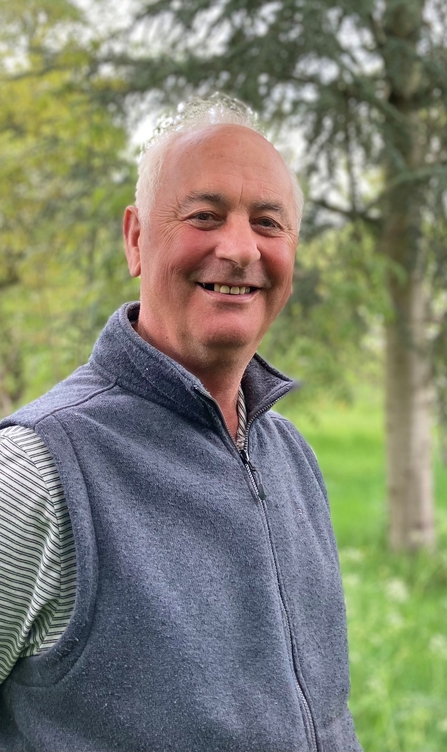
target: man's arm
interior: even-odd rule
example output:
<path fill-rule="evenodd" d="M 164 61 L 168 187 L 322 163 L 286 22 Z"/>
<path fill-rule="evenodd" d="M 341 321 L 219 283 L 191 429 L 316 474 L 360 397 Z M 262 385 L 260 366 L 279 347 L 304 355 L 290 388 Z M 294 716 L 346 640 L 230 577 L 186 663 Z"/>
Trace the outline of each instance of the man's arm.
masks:
<path fill-rule="evenodd" d="M 57 641 L 66 627 L 73 607 L 76 582 L 76 562 L 71 525 L 59 477 L 50 454 L 40 438 L 33 431 L 17 426 L 0 430 L 0 682 L 6 678 L 19 658 L 35 654 L 47 649 Z"/>

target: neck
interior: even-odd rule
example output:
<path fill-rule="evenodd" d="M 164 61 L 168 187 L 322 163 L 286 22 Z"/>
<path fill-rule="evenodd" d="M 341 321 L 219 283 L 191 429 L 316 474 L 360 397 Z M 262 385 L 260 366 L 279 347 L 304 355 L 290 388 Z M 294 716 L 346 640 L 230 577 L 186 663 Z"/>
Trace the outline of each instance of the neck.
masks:
<path fill-rule="evenodd" d="M 228 379 L 226 374 L 221 374 L 215 379 L 212 374 L 207 373 L 201 375 L 194 373 L 201 381 L 207 390 L 219 405 L 228 429 L 233 438 L 236 439 L 238 424 L 237 403 L 239 386 L 245 367 L 245 366 L 236 374 L 233 370 Z"/>
<path fill-rule="evenodd" d="M 238 390 L 245 369 L 253 355 L 252 351 L 241 350 L 221 352 L 213 354 L 209 352 L 200 358 L 184 358 L 177 352 L 172 350 L 168 343 L 161 342 L 156 338 L 151 337 L 140 318 L 134 327 L 139 335 L 162 352 L 178 362 L 187 370 L 198 378 L 219 406 L 228 429 L 235 440 L 238 424 L 237 406 Z"/>

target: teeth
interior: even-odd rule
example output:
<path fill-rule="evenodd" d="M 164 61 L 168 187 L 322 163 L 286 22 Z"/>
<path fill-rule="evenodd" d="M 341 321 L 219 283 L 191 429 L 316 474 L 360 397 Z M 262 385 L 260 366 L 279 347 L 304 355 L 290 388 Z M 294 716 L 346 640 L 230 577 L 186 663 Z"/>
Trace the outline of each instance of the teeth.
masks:
<path fill-rule="evenodd" d="M 216 283 L 214 285 L 214 291 L 220 293 L 236 295 L 248 293 L 250 292 L 250 287 L 240 286 L 242 287 L 236 286 L 220 285 Z"/>

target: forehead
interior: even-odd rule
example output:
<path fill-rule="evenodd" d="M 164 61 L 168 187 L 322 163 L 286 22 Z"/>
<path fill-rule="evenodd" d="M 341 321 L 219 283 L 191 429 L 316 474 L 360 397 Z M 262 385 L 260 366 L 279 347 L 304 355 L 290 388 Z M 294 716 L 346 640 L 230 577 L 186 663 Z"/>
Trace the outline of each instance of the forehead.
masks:
<path fill-rule="evenodd" d="M 259 193 L 259 199 L 280 198 L 287 203 L 292 200 L 293 190 L 290 175 L 282 158 L 275 148 L 260 134 L 244 126 L 232 125 L 210 125 L 199 130 L 180 135 L 168 148 L 163 164 L 160 177 L 160 185 L 178 195 L 193 190 L 210 190 L 217 186 L 232 191 L 247 191 L 252 194 Z"/>

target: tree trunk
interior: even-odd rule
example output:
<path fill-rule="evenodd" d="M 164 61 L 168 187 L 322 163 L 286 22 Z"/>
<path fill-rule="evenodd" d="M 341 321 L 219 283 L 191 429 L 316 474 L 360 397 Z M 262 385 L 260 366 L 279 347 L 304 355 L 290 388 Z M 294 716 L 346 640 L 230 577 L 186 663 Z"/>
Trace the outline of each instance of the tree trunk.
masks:
<path fill-rule="evenodd" d="M 391 261 L 387 285 L 393 312 L 386 329 L 386 415 L 389 524 L 389 542 L 392 549 L 409 551 L 433 547 L 435 543 L 431 432 L 432 388 L 432 362 L 427 340 L 427 299 L 424 287 L 424 254 L 422 242 L 422 207 L 424 203 L 424 186 L 414 178 L 425 163 L 426 136 L 420 110 L 420 92 L 423 87 L 421 67 L 417 52 L 425 0 L 385 0 L 384 31 L 387 44 L 384 48 L 384 59 L 389 83 L 388 102 L 394 109 L 397 116 L 393 126 L 389 128 L 384 161 L 385 192 L 383 233 L 381 239 L 381 251 Z"/>
<path fill-rule="evenodd" d="M 433 386 L 431 350 L 428 340 L 428 299 L 424 279 L 425 258 L 421 241 L 421 203 L 418 189 L 404 185 L 390 191 L 391 199 L 384 214 L 385 219 L 380 248 L 390 262 L 388 277 L 388 291 L 393 312 L 386 326 L 386 417 L 389 544 L 393 550 L 414 551 L 421 548 L 433 548 L 435 541 L 432 454 L 432 406 Z M 393 185 L 394 176 L 388 172 L 389 186 Z M 416 161 L 417 149 L 413 150 L 412 158 Z"/>
<path fill-rule="evenodd" d="M 386 333 L 386 405 L 387 469 L 389 516 L 389 544 L 393 550 L 413 551 L 424 547 L 432 548 L 435 543 L 434 512 L 431 452 L 431 418 L 432 398 L 430 361 L 425 340 L 425 298 L 422 277 L 415 272 L 410 279 L 403 283 L 394 301 L 397 314 L 393 320 L 388 323 Z"/>

